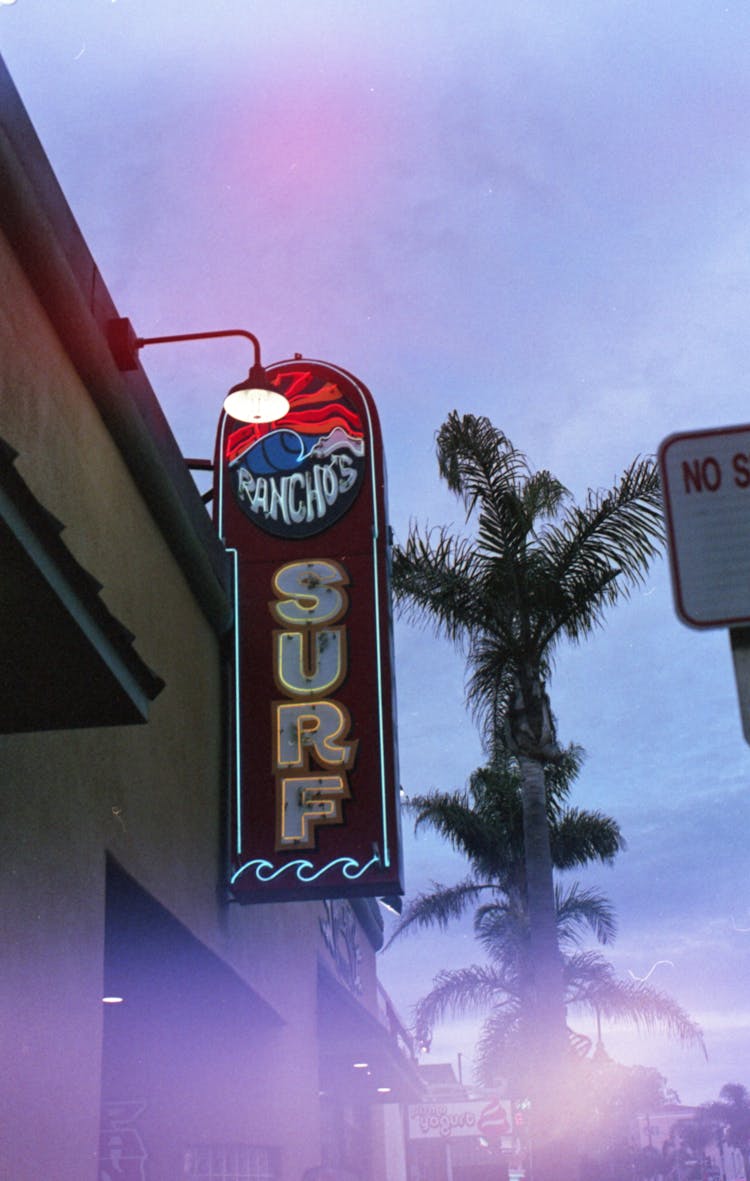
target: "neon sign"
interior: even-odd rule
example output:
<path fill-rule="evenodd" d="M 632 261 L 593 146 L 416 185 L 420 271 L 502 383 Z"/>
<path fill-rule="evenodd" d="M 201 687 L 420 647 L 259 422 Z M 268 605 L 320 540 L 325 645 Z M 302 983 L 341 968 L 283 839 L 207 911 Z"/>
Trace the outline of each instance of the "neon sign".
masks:
<path fill-rule="evenodd" d="M 240 424 L 222 414 L 217 437 L 215 499 L 217 525 L 235 566 L 237 600 L 231 728 L 231 889 L 241 902 L 402 892 L 391 658 L 388 546 L 382 449 L 376 413 L 369 393 L 354 377 L 332 366 L 297 360 L 269 367 L 268 373 L 290 402 L 290 413 L 277 424 Z"/>
<path fill-rule="evenodd" d="M 322 627 L 340 619 L 349 604 L 344 587 L 349 580 L 341 565 L 330 560 L 287 562 L 275 575 L 272 582 L 278 599 L 269 606 L 276 619 L 295 630 L 273 631 L 274 674 L 277 686 L 293 700 L 274 702 L 274 731 L 273 756 L 276 779 L 277 830 L 276 849 L 314 847 L 316 826 L 323 823 L 342 823 L 342 801 L 351 798 L 346 773 L 354 764 L 357 742 L 346 742 L 351 723 L 346 708 L 324 696 L 342 683 L 346 673 L 345 627 Z M 318 767 L 338 774 L 324 775 L 314 768 Z"/>
<path fill-rule="evenodd" d="M 365 475 L 365 446 L 360 416 L 344 402 L 338 386 L 330 381 L 312 389 L 310 371 L 279 374 L 279 382 L 290 402 L 290 412 L 279 424 L 245 424 L 228 434 L 226 454 L 236 498 L 243 511 L 263 530 L 279 537 L 308 537 L 326 529 L 346 512 L 357 495 Z"/>

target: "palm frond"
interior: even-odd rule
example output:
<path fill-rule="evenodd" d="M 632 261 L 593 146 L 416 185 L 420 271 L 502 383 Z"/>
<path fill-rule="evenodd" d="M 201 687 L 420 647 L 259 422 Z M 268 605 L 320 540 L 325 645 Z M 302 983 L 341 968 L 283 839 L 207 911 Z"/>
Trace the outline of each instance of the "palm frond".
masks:
<path fill-rule="evenodd" d="M 391 575 L 393 595 L 400 612 L 410 621 L 422 624 L 429 621 L 438 635 L 444 635 L 453 642 L 461 642 L 466 634 L 481 622 L 481 610 L 477 603 L 474 585 L 476 564 L 473 544 L 468 540 L 455 537 L 445 529 L 433 529 L 423 536 L 417 527 L 411 530 L 405 546 L 394 546 Z"/>
<path fill-rule="evenodd" d="M 507 928 L 512 934 L 513 940 L 524 938 L 528 923 L 528 918 L 524 900 L 519 894 L 514 892 L 492 901 L 484 903 L 478 907 L 474 917 L 475 931 L 486 941 L 492 940 L 496 930 L 504 933 Z"/>
<path fill-rule="evenodd" d="M 566 501 L 570 498 L 570 492 L 561 482 L 548 471 L 542 469 L 528 476 L 521 490 L 520 494 L 527 512 L 532 522 L 552 518 L 558 514 Z"/>
<path fill-rule="evenodd" d="M 507 736 L 500 738 L 514 694 L 516 664 L 515 655 L 509 647 L 501 642 L 497 642 L 494 636 L 478 635 L 472 638 L 468 662 L 470 673 L 467 678 L 465 694 L 467 706 L 479 727 L 484 745 L 488 747 L 501 741 L 507 744 Z"/>
<path fill-rule="evenodd" d="M 420 894 L 407 904 L 394 931 L 385 947 L 391 946 L 395 939 L 406 933 L 437 926 L 440 930 L 445 930 L 450 922 L 463 916 L 470 904 L 475 903 L 487 890 L 497 889 L 492 883 L 479 882 L 471 876 L 462 882 L 452 886 L 445 886 L 433 882 L 431 891 Z"/>
<path fill-rule="evenodd" d="M 534 557 L 537 536 L 543 529 L 544 522 L 561 512 L 570 495 L 569 491 L 547 471 L 529 472 L 526 467 L 523 481 L 494 485 L 491 494 L 482 498 L 477 525 L 477 539 L 483 564 L 492 569 L 494 577 L 505 572 L 514 605 L 520 604 L 527 596 L 526 577 L 533 573 Z"/>
<path fill-rule="evenodd" d="M 560 750 L 557 762 L 545 765 L 545 779 L 547 787 L 547 795 L 555 812 L 569 795 L 574 781 L 580 772 L 585 756 L 584 748 L 571 742 L 568 747 Z"/>
<path fill-rule="evenodd" d="M 492 558 L 494 587 L 516 601 L 523 594 L 517 580 L 523 577 L 522 556 L 535 523 L 535 512 L 547 512 L 568 493 L 549 473 L 530 474 L 527 458 L 486 418 L 452 412 L 438 433 L 438 456 L 440 472 L 450 487 L 464 502 L 468 519 L 478 506 L 479 562 Z M 506 572 L 507 584 L 503 589 L 497 584 Z"/>
<path fill-rule="evenodd" d="M 480 965 L 471 965 L 464 968 L 441 971 L 435 978 L 431 991 L 420 999 L 415 1008 L 415 1024 L 419 1040 L 429 1040 L 429 1031 L 447 1016 L 469 1013 L 480 1013 L 499 1003 L 515 1003 L 507 995 L 503 981 L 494 968 Z"/>
<path fill-rule="evenodd" d="M 618 822 L 600 812 L 577 809 L 567 809 L 550 829 L 550 841 L 553 864 L 559 869 L 566 869 L 595 862 L 611 863 L 617 854 L 626 847 Z"/>
<path fill-rule="evenodd" d="M 503 432 L 493 426 L 488 418 L 471 415 L 460 416 L 453 410 L 437 434 L 437 449 L 439 470 L 451 491 L 462 499 L 469 517 L 477 503 L 483 503 L 498 488 L 519 488 L 528 474 L 528 464 L 525 456 L 514 448 Z"/>
<path fill-rule="evenodd" d="M 480 1086 L 495 1087 L 500 1079 L 514 1078 L 516 1091 L 523 1093 L 525 1088 L 522 1079 L 528 1066 L 528 1055 L 525 1045 L 523 1014 L 520 1007 L 511 1002 L 503 1006 L 496 1006 L 483 1023 L 475 1053 L 475 1073 Z M 592 1043 L 590 1038 L 568 1027 L 567 1032 L 570 1049 L 578 1058 L 585 1058 L 590 1051 Z"/>
<path fill-rule="evenodd" d="M 600 1011 L 607 1018 L 631 1023 L 636 1027 L 647 1031 L 660 1030 L 678 1039 L 684 1044 L 695 1045 L 703 1051 L 704 1057 L 708 1057 L 701 1029 L 673 998 L 641 981 L 619 981 L 618 996 L 608 992 L 604 1003 L 599 1002 Z"/>
<path fill-rule="evenodd" d="M 563 948 L 579 944 L 583 935 L 588 932 L 592 932 L 600 943 L 605 944 L 612 941 L 616 934 L 616 919 L 614 910 L 606 897 L 594 889 L 582 889 L 576 882 L 566 888 L 556 884 L 555 893 L 559 942 Z"/>
<path fill-rule="evenodd" d="M 563 958 L 563 970 L 567 993 L 567 1004 L 574 1006 L 582 1001 L 588 994 L 589 990 L 594 989 L 610 978 L 616 979 L 612 965 L 596 950 L 579 950 L 568 951 Z"/>
<path fill-rule="evenodd" d="M 547 526 L 539 541 L 540 552 L 544 554 L 547 588 L 550 600 L 557 596 L 557 606 L 539 640 L 546 646 L 561 632 L 573 639 L 579 639 L 600 621 L 602 611 L 643 581 L 650 562 L 660 551 L 665 537 L 657 467 L 652 459 L 639 459 L 633 462 L 613 488 L 606 492 L 589 492 L 585 506 L 568 506 L 559 524 Z"/>
<path fill-rule="evenodd" d="M 529 948 L 528 918 L 523 900 L 517 896 L 512 895 L 480 906 L 474 914 L 474 928 L 476 937 L 499 971 L 509 983 L 512 979 L 518 989 L 521 978 L 526 975 L 526 964 Z"/>
<path fill-rule="evenodd" d="M 683 1044 L 699 1047 L 707 1057 L 701 1029 L 672 997 L 639 980 L 624 980 L 617 978 L 611 964 L 591 953 L 570 957 L 566 970 L 571 988 L 570 1003 L 587 1009 L 611 1021 L 629 1023 L 641 1032 L 660 1031 L 678 1039 Z"/>
<path fill-rule="evenodd" d="M 583 1059 L 587 1057 L 592 1047 L 592 1039 L 586 1035 L 580 1033 L 568 1027 L 568 1031 L 569 1045 L 576 1057 Z"/>
<path fill-rule="evenodd" d="M 522 1049 L 521 1013 L 518 1004 L 511 1000 L 502 1005 L 496 1005 L 483 1023 L 475 1054 L 475 1071 L 478 1083 L 483 1086 L 492 1087 L 496 1086 L 500 1077 L 505 1079 L 513 1072 L 518 1061 L 523 1058 Z"/>
<path fill-rule="evenodd" d="M 462 853 L 473 863 L 497 857 L 497 834 L 489 832 L 486 820 L 472 804 L 466 793 L 434 793 L 412 797 L 408 809 L 415 814 L 415 832 L 424 827 L 430 828 L 445 839 L 453 848 Z"/>

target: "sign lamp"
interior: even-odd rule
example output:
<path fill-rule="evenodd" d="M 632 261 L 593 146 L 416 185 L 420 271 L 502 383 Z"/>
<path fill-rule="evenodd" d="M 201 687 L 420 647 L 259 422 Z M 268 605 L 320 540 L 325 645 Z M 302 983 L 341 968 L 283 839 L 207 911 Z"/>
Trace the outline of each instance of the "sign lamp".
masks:
<path fill-rule="evenodd" d="M 234 420 L 251 423 L 266 423 L 279 421 L 289 412 L 289 401 L 271 382 L 261 362 L 259 341 L 255 335 L 246 330 L 236 329 L 145 338 L 137 337 L 127 317 L 110 321 L 108 333 L 110 346 L 120 370 L 132 370 L 138 367 L 137 354 L 142 347 L 151 345 L 238 336 L 251 340 L 254 350 L 254 360 L 247 377 L 229 390 L 224 402 L 224 409 Z"/>

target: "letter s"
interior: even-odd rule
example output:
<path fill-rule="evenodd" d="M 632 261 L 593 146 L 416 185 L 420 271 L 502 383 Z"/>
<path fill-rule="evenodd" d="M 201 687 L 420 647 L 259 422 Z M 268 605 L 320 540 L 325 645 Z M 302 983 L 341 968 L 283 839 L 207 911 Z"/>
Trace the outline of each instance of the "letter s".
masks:
<path fill-rule="evenodd" d="M 273 576 L 272 585 L 278 601 L 269 603 L 270 612 L 280 623 L 297 627 L 306 624 L 320 625 L 338 620 L 347 611 L 348 597 L 344 589 L 349 580 L 345 570 L 336 562 L 328 560 L 316 560 L 290 562 L 279 568 Z"/>
<path fill-rule="evenodd" d="M 750 470 L 747 465 L 749 457 L 742 453 L 738 453 L 733 456 L 732 465 L 735 472 L 734 482 L 737 487 L 742 488 L 746 488 L 750 483 Z"/>

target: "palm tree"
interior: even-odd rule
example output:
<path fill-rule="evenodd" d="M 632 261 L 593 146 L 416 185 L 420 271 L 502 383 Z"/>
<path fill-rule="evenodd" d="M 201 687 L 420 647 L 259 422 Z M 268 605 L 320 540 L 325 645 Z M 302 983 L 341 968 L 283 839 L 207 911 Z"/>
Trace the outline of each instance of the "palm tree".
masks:
<path fill-rule="evenodd" d="M 474 915 L 474 929 L 490 963 L 442 971 L 416 1009 L 416 1034 L 420 1044 L 430 1044 L 433 1026 L 448 1014 L 471 1012 L 487 1013 L 478 1047 L 477 1072 L 485 1085 L 496 1085 L 498 1073 L 510 1078 L 516 1094 L 525 1094 L 534 1083 L 525 1071 L 529 1049 L 530 935 L 526 899 L 521 777 L 517 762 L 497 747 L 494 763 L 473 773 L 467 791 L 422 795 L 409 801 L 418 827 L 430 826 L 468 859 L 471 872 L 461 883 L 448 887 L 438 884 L 409 903 L 392 937 L 436 925 L 442 929 L 482 899 Z M 626 1020 L 641 1029 L 661 1028 L 688 1043 L 702 1043 L 699 1030 L 673 1000 L 642 982 L 618 980 L 610 964 L 599 953 L 581 950 L 582 936 L 591 933 L 603 945 L 615 938 L 615 919 L 610 905 L 600 893 L 573 885 L 555 890 L 557 941 L 562 951 L 565 1005 L 605 1019 Z M 594 862 L 611 862 L 624 844 L 617 822 L 603 814 L 567 807 L 567 799 L 581 760 L 581 751 L 574 747 L 562 752 L 557 763 L 545 765 L 546 803 L 552 861 L 559 871 Z M 569 1043 L 581 1053 L 591 1048 L 590 1040 L 568 1029 Z"/>
<path fill-rule="evenodd" d="M 532 472 L 524 455 L 486 418 L 452 412 L 437 434 L 439 473 L 477 521 L 476 538 L 459 538 L 446 529 L 424 533 L 413 528 L 405 546 L 394 552 L 393 583 L 397 600 L 414 618 L 431 621 L 437 632 L 466 647 L 469 672 L 467 697 L 489 735 L 504 727 L 507 750 L 517 759 L 522 785 L 526 902 L 529 926 L 529 989 L 532 1011 L 534 1073 L 540 1087 L 538 1111 L 552 1103 L 551 1089 L 565 1084 L 554 1072 L 562 1070 L 566 1041 L 564 983 L 558 943 L 544 768 L 559 761 L 561 753 L 547 691 L 547 681 L 555 652 L 563 639 L 579 641 L 603 621 L 604 612 L 642 580 L 663 539 L 657 471 L 651 460 L 634 461 L 610 492 L 589 494 L 583 506 L 575 505 L 567 489 L 547 471 Z"/>
<path fill-rule="evenodd" d="M 524 1020 L 527 995 L 525 968 L 528 930 L 524 915 L 512 907 L 500 904 L 477 915 L 475 930 L 490 962 L 439 972 L 430 991 L 416 1006 L 416 1035 L 421 1044 L 429 1044 L 434 1025 L 448 1014 L 487 1012 L 477 1049 L 477 1076 L 485 1086 L 497 1085 L 499 1077 L 508 1079 L 514 1094 L 526 1094 L 534 1084 L 528 1065 L 528 1022 Z M 582 950 L 579 944 L 587 926 L 606 932 L 610 926 L 607 903 L 596 894 L 573 887 L 557 894 L 566 1006 L 596 1017 L 627 1022 L 640 1031 L 663 1030 L 686 1044 L 703 1046 L 701 1031 L 674 999 L 641 981 L 618 979 L 611 964 L 599 952 Z M 592 1048 L 591 1039 L 568 1028 L 570 1048 L 582 1056 Z M 601 1040 L 597 1042 L 597 1051 L 602 1054 Z"/>
<path fill-rule="evenodd" d="M 472 871 L 462 883 L 448 887 L 435 883 L 431 889 L 408 903 L 391 941 L 408 930 L 436 925 L 444 929 L 452 919 L 460 917 L 468 908 L 487 894 L 514 897 L 525 910 L 526 868 L 524 845 L 522 782 L 518 762 L 507 753 L 501 739 L 495 737 L 491 762 L 472 773 L 466 791 L 428 793 L 410 798 L 407 805 L 415 818 L 415 830 L 430 827 L 468 860 Z M 546 812 L 552 864 L 560 871 L 598 861 L 610 864 L 625 844 L 617 821 L 598 812 L 568 807 L 567 803 L 572 783 L 582 764 L 582 751 L 574 745 L 560 751 L 557 761 L 544 766 Z"/>

